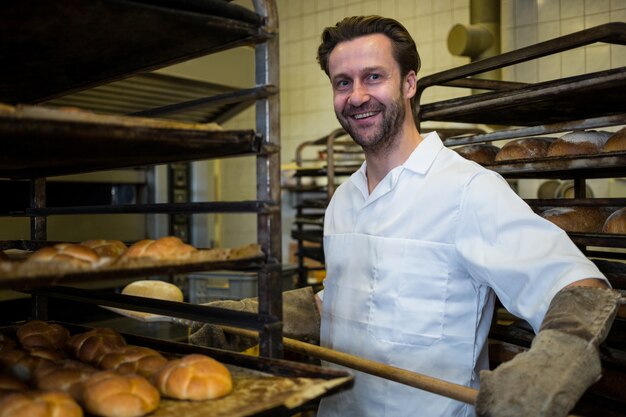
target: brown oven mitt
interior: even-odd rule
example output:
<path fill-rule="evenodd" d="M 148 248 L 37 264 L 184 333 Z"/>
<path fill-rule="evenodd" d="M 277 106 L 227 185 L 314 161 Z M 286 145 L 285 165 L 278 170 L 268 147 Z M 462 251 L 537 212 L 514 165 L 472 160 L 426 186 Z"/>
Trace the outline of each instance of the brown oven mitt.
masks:
<path fill-rule="evenodd" d="M 493 371 L 481 371 L 480 376 L 481 385 L 476 405 L 477 414 L 481 417 L 555 417 L 567 416 L 588 387 L 601 377 L 601 366 L 598 347 L 607 336 L 620 304 L 620 293 L 614 290 L 590 287 L 575 286 L 562 289 L 552 300 L 539 332 L 534 339 L 529 350 L 502 364 Z"/>
<path fill-rule="evenodd" d="M 320 323 L 321 319 L 315 300 L 315 295 L 311 287 L 306 287 L 283 292 L 283 336 L 315 344 L 319 344 Z M 226 333 L 218 326 L 210 324 L 195 322 L 191 327 L 190 343 L 200 345 L 237 351 L 242 351 L 256 344 L 256 340 Z M 232 310 L 257 313 L 258 309 L 258 302 L 256 298 L 248 298 L 240 300 L 227 300 L 210 302 L 204 305 Z"/>

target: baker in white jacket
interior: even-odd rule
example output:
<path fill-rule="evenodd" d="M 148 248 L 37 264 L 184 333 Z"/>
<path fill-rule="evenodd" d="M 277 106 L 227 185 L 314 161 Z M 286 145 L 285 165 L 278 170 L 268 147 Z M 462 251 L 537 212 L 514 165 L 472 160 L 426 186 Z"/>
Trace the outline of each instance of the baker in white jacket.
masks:
<path fill-rule="evenodd" d="M 317 60 L 330 79 L 336 116 L 343 127 L 364 150 L 366 162 L 334 194 L 325 215 L 324 241 L 327 275 L 322 292 L 315 296 L 309 287 L 283 293 L 284 334 L 337 350 L 479 389 L 476 407 L 357 371 L 354 388 L 322 399 L 317 417 L 445 417 L 472 416 L 507 417 L 566 416 L 589 385 L 596 381 L 601 373 L 598 345 L 605 339 L 620 302 L 620 293 L 610 289 L 604 275 L 576 248 L 564 231 L 533 213 L 497 173 L 484 169 L 445 147 L 435 132 L 422 136 L 416 127 L 411 110 L 420 63 L 415 42 L 398 21 L 377 16 L 350 17 L 324 30 Z M 488 372 L 487 338 L 496 295 L 510 312 L 528 321 L 537 333 L 530 350 Z M 235 349 L 244 347 L 237 338 L 231 339 L 216 326 L 199 323 L 194 329 L 191 342 Z M 256 299 L 212 302 L 212 306 L 253 312 L 258 309 Z M 321 331 L 316 299 L 322 299 Z"/>

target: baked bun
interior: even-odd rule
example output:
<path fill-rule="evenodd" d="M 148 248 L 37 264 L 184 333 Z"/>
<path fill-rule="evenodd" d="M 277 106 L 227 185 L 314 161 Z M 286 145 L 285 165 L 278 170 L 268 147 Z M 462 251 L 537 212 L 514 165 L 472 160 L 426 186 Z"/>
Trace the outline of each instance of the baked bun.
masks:
<path fill-rule="evenodd" d="M 83 411 L 76 401 L 67 394 L 62 392 L 21 391 L 9 394 L 0 399 L 0 417 L 83 417 Z"/>
<path fill-rule="evenodd" d="M 30 381 L 39 366 L 43 366 L 51 361 L 30 355 L 27 351 L 20 349 L 14 349 L 3 352 L 0 356 L 0 365 L 9 370 L 14 376 L 23 381 Z"/>
<path fill-rule="evenodd" d="M 53 361 L 57 361 L 62 360 L 67 358 L 67 356 L 63 350 L 49 349 L 47 348 L 36 347 L 27 349 L 28 353 L 32 356 Z"/>
<path fill-rule="evenodd" d="M 145 347 L 128 345 L 117 351 L 108 353 L 103 355 L 98 362 L 97 365 L 100 369 L 113 370 L 123 374 L 136 373 L 149 378 L 166 364 L 168 360 L 155 350 Z"/>
<path fill-rule="evenodd" d="M 142 416 L 156 410 L 160 402 L 160 395 L 156 388 L 148 382 L 145 378 L 138 375 L 124 375 L 111 371 L 101 371 L 90 376 L 83 384 L 82 403 L 88 413 L 100 416 L 109 417 L 131 417 Z"/>
<path fill-rule="evenodd" d="M 205 400 L 219 398 L 228 394 L 233 390 L 232 376 L 226 367 L 217 361 L 207 356 L 199 354 L 191 354 L 178 359 L 172 360 L 155 375 L 154 382 L 163 396 L 183 400 Z"/>
<path fill-rule="evenodd" d="M 185 259 L 190 257 L 189 256 L 198 250 L 194 247 L 184 243 L 179 237 L 169 236 L 156 240 L 148 239 L 137 242 L 130 247 L 123 255 L 124 258 L 150 258 L 160 260 Z"/>
<path fill-rule="evenodd" d="M 64 360 L 42 366 L 36 370 L 33 377 L 33 381 L 36 387 L 41 390 L 53 390 L 66 392 L 72 397 L 77 400 L 81 399 L 83 384 L 91 375 L 98 371 L 94 368 L 81 362 L 70 360 Z"/>
<path fill-rule="evenodd" d="M 609 216 L 603 226 L 602 230 L 604 233 L 621 234 L 626 234 L 626 207 L 614 212 Z"/>
<path fill-rule="evenodd" d="M 564 156 L 588 154 L 595 154 L 600 153 L 603 147 L 611 135 L 611 132 L 599 131 L 575 131 L 566 134 L 555 140 L 550 146 L 548 150 L 547 156 Z"/>
<path fill-rule="evenodd" d="M 28 390 L 28 386 L 23 382 L 19 379 L 13 375 L 5 374 L 0 374 L 0 392 L 13 391 L 21 391 Z"/>
<path fill-rule="evenodd" d="M 495 158 L 497 154 L 500 150 L 497 146 L 489 144 L 473 144 L 464 146 L 453 149 L 457 152 L 457 153 L 466 159 L 473 161 L 479 164 L 484 165 L 493 163 Z"/>
<path fill-rule="evenodd" d="M 496 161 L 503 161 L 523 159 L 529 159 L 542 158 L 547 155 L 549 146 L 554 142 L 555 138 L 541 137 L 530 137 L 513 140 L 505 144 L 498 153 L 495 158 Z"/>
<path fill-rule="evenodd" d="M 626 126 L 617 132 L 610 136 L 606 143 L 604 145 L 602 149 L 603 152 L 611 152 L 626 151 Z"/>
<path fill-rule="evenodd" d="M 183 294 L 179 287 L 173 284 L 157 280 L 139 280 L 129 284 L 122 290 L 122 294 L 157 299 L 182 302 L 183 300 Z"/>
<path fill-rule="evenodd" d="M 81 245 L 88 247 L 92 249 L 101 257 L 117 258 L 123 254 L 127 249 L 127 247 L 125 243 L 119 240 L 114 240 L 97 239 L 93 240 L 88 240 L 81 242 Z"/>
<path fill-rule="evenodd" d="M 61 325 L 54 323 L 49 323 L 39 320 L 31 320 L 18 327 L 16 333 L 20 343 L 25 349 L 36 348 L 43 348 L 55 350 L 63 348 L 70 335 L 69 331 Z"/>
<path fill-rule="evenodd" d="M 604 224 L 609 215 L 611 214 L 611 210 L 603 207 L 556 207 L 544 211 L 541 216 L 555 224 L 567 232 L 590 233 L 597 233 L 601 232 Z"/>
<path fill-rule="evenodd" d="M 83 362 L 91 364 L 96 363 L 102 355 L 119 350 L 125 346 L 126 342 L 120 334 L 111 329 L 105 328 L 98 328 L 87 332 L 74 335 L 67 341 L 66 348 L 73 357 Z"/>
<path fill-rule="evenodd" d="M 27 263 L 34 262 L 55 262 L 78 267 L 94 267 L 100 262 L 100 258 L 93 249 L 79 244 L 62 243 L 49 247 L 45 247 L 32 254 L 26 261 Z"/>

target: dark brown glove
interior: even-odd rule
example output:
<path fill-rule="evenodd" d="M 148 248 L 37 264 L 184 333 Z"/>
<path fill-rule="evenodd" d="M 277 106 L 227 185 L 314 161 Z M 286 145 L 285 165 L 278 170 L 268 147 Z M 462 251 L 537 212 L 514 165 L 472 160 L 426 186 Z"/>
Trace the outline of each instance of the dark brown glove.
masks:
<path fill-rule="evenodd" d="M 315 295 L 311 287 L 306 287 L 283 292 L 283 332 L 284 336 L 312 343 L 319 344 L 320 316 L 315 300 Z M 242 351 L 256 344 L 256 340 L 224 333 L 220 327 L 204 323 L 194 323 L 191 328 L 192 333 L 189 338 L 189 343 L 237 351 Z M 234 300 L 215 301 L 205 304 L 209 306 L 245 312 L 258 313 L 258 302 L 256 298 L 249 298 L 238 301 Z"/>
<path fill-rule="evenodd" d="M 609 289 L 575 286 L 562 289 L 553 299 L 538 334 L 534 339 L 529 351 L 519 354 L 493 371 L 481 371 L 480 376 L 481 384 L 476 405 L 477 414 L 482 417 L 566 417 L 588 387 L 601 377 L 601 368 L 598 347 L 607 336 L 620 304 L 620 292 Z"/>

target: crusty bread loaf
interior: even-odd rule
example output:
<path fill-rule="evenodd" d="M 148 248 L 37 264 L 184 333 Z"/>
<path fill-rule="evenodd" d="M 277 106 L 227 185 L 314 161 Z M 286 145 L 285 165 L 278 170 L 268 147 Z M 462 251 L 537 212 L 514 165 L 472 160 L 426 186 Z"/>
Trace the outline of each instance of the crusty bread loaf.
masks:
<path fill-rule="evenodd" d="M 111 371 L 101 371 L 92 375 L 83 383 L 82 404 L 89 413 L 105 417 L 133 417 L 142 416 L 155 410 L 160 402 L 160 395 L 157 389 L 144 377 L 134 374 L 124 375 Z"/>
<path fill-rule="evenodd" d="M 531 159 L 542 158 L 546 156 L 550 145 L 554 142 L 555 138 L 541 137 L 530 137 L 513 140 L 505 144 L 498 153 L 495 158 L 496 161 L 503 161 L 523 159 Z"/>
<path fill-rule="evenodd" d="M 0 365 L 11 372 L 14 376 L 23 381 L 30 381 L 37 368 L 51 361 L 30 355 L 29 352 L 21 349 L 14 349 L 12 350 L 3 351 L 0 355 Z"/>
<path fill-rule="evenodd" d="M 81 242 L 81 245 L 88 247 L 94 250 L 100 257 L 104 257 L 117 258 L 123 254 L 127 249 L 127 247 L 125 243 L 119 240 L 93 239 L 95 240 L 88 240 Z"/>
<path fill-rule="evenodd" d="M 46 322 L 39 320 L 31 320 L 22 325 L 17 328 L 17 336 L 21 345 L 27 349 L 39 347 L 55 350 L 63 348 L 70 335 L 69 331 L 60 324 Z"/>
<path fill-rule="evenodd" d="M 492 164 L 497 154 L 501 150 L 497 146 L 490 144 L 472 144 L 459 147 L 454 149 L 458 154 L 462 156 L 466 159 L 470 160 L 482 165 Z"/>
<path fill-rule="evenodd" d="M 599 131 L 575 131 L 566 134 L 555 140 L 550 146 L 548 150 L 547 156 L 564 156 L 590 154 L 595 154 L 600 153 L 605 143 L 611 135 L 611 132 Z"/>
<path fill-rule="evenodd" d="M 66 359 L 39 367 L 35 372 L 33 378 L 33 382 L 36 387 L 41 390 L 53 390 L 67 392 L 73 399 L 80 400 L 82 395 L 83 383 L 93 374 L 98 371 L 94 368 L 81 362 Z"/>
<path fill-rule="evenodd" d="M 184 298 L 182 291 L 176 285 L 162 281 L 156 280 L 138 280 L 140 281 L 135 281 L 129 284 L 122 290 L 122 294 L 157 299 L 182 302 Z"/>
<path fill-rule="evenodd" d="M 592 233 L 600 233 L 604 224 L 612 210 L 602 207 L 556 207 L 544 211 L 541 216 L 555 224 L 567 232 Z"/>
<path fill-rule="evenodd" d="M 602 149 L 603 152 L 611 152 L 626 151 L 626 126 L 617 132 L 610 136 L 606 143 L 604 145 Z"/>
<path fill-rule="evenodd" d="M 66 348 L 73 357 L 83 362 L 91 364 L 96 363 L 102 355 L 118 350 L 127 344 L 122 336 L 114 330 L 106 328 L 99 328 L 71 336 L 66 345 Z"/>
<path fill-rule="evenodd" d="M 27 390 L 28 386 L 23 382 L 19 379 L 13 375 L 7 374 L 0 374 L 0 391 L 4 392 L 9 391 L 20 391 Z"/>
<path fill-rule="evenodd" d="M 43 248 L 32 254 L 26 261 L 27 263 L 34 262 L 54 262 L 61 263 L 76 267 L 93 267 L 99 264 L 100 258 L 93 249 L 79 244 L 62 243 L 52 246 Z"/>
<path fill-rule="evenodd" d="M 67 394 L 62 392 L 20 391 L 5 396 L 0 399 L 0 417 L 83 417 L 83 412 L 80 406 Z"/>
<path fill-rule="evenodd" d="M 117 351 L 111 352 L 103 355 L 96 364 L 100 369 L 113 370 L 123 374 L 136 373 L 149 378 L 160 369 L 169 361 L 158 352 L 152 349 L 146 347 L 127 345 Z"/>
<path fill-rule="evenodd" d="M 172 360 L 159 371 L 153 379 L 156 386 L 163 396 L 183 400 L 205 400 L 219 398 L 228 394 L 233 390 L 232 376 L 226 367 L 217 361 L 207 356 L 198 354 L 191 354 L 178 359 Z"/>
<path fill-rule="evenodd" d="M 626 234 L 626 207 L 615 211 L 608 217 L 603 226 L 602 230 L 604 233 L 621 234 Z"/>
<path fill-rule="evenodd" d="M 185 259 L 189 257 L 191 253 L 196 252 L 196 248 L 183 242 L 180 238 L 172 236 L 168 236 L 156 240 L 148 239 L 137 242 L 134 244 L 124 253 L 123 258 L 149 258 L 161 260 L 176 259 Z"/>

